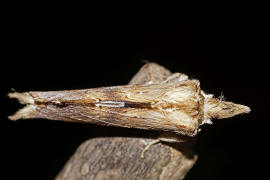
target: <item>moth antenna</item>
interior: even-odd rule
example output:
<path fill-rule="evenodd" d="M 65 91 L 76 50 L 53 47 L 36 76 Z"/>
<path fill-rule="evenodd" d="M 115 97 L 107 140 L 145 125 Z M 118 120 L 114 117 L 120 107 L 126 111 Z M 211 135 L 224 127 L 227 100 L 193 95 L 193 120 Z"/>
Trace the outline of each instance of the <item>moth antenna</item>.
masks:
<path fill-rule="evenodd" d="M 248 113 L 250 112 L 250 108 L 247 106 L 242 105 L 240 104 L 236 104 L 231 102 L 220 100 L 216 98 L 206 98 L 205 101 L 205 119 L 209 119 L 213 118 L 220 119 L 232 117 L 239 114 Z"/>
<path fill-rule="evenodd" d="M 12 92 L 14 93 L 10 93 L 7 95 L 11 98 L 14 98 L 18 100 L 21 104 L 27 104 L 26 106 L 15 113 L 15 114 L 8 117 L 11 120 L 26 119 L 30 118 L 35 117 L 36 109 L 35 101 L 34 100 L 32 96 L 28 93 L 22 93 Z"/>

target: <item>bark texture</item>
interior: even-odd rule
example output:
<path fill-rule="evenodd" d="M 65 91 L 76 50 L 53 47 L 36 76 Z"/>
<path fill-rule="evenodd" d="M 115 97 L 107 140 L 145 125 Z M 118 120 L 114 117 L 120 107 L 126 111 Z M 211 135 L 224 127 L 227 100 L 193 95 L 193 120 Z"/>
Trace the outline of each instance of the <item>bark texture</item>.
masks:
<path fill-rule="evenodd" d="M 152 141 L 153 139 L 123 137 L 108 137 L 104 138 L 97 138 L 88 140 L 81 145 L 63 168 L 56 178 L 56 180 L 65 180 L 70 179 L 75 180 L 117 180 L 121 179 L 134 180 L 141 180 L 145 179 L 150 180 L 182 180 L 184 177 L 197 160 L 197 156 L 192 152 L 190 143 L 183 143 L 175 145 L 174 147 L 161 143 L 151 146 L 151 148 L 145 152 L 144 158 L 140 157 L 142 151 L 148 143 Z"/>
<path fill-rule="evenodd" d="M 184 143 L 174 144 L 174 146 L 161 143 L 151 146 L 145 153 L 143 159 L 141 156 L 143 149 L 154 139 L 130 137 L 102 137 L 88 140 L 81 145 L 66 164 L 56 178 L 56 180 L 117 180 L 121 179 L 130 180 L 181 180 L 193 166 L 197 159 L 197 155 L 192 152 L 192 142 L 190 141 Z M 160 83 L 167 79 L 167 77 L 171 75 L 171 72 L 162 66 L 154 63 L 148 63 L 142 67 L 138 73 L 133 77 L 129 84 Z"/>

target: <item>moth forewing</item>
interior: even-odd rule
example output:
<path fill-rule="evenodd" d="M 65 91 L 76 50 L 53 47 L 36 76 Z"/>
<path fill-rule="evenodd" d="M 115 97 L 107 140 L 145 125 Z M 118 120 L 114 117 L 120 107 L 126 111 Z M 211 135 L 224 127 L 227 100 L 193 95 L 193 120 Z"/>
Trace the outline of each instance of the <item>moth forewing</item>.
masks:
<path fill-rule="evenodd" d="M 202 117 L 200 113 L 201 99 L 200 91 L 198 89 L 198 81 L 194 80 L 188 80 L 177 83 L 158 84 L 132 85 L 109 87 L 88 89 L 84 90 L 57 91 L 47 92 L 30 92 L 25 94 L 28 98 L 27 104 L 31 105 L 32 109 L 31 114 L 24 117 L 31 118 L 44 118 L 57 120 L 76 121 L 126 127 L 131 127 L 145 129 L 153 129 L 166 131 L 170 131 L 185 135 L 194 135 Z M 15 115 L 13 119 L 23 118 Z"/>

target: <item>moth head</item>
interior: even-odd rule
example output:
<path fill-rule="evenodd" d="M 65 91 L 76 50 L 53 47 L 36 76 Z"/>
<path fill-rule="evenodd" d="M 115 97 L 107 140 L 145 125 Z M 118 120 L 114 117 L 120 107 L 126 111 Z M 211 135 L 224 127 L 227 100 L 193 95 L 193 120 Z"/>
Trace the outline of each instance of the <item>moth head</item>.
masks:
<path fill-rule="evenodd" d="M 209 123 L 210 119 L 213 118 L 220 119 L 232 117 L 239 114 L 248 113 L 250 112 L 250 108 L 246 106 L 240 104 L 236 104 L 231 102 L 221 100 L 216 98 L 210 97 L 205 99 L 204 111 L 205 115 L 204 118 L 206 123 Z"/>

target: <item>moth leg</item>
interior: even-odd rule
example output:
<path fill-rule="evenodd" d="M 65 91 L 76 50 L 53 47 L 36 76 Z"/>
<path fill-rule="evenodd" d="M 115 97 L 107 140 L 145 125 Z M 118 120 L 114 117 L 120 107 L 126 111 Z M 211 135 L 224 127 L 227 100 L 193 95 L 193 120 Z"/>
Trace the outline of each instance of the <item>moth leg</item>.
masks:
<path fill-rule="evenodd" d="M 162 133 L 159 138 L 152 141 L 148 144 L 147 145 L 143 150 L 141 154 L 141 158 L 144 158 L 144 154 L 151 146 L 161 142 L 174 143 L 184 142 L 184 139 L 177 135 L 173 133 L 165 132 L 166 133 Z"/>
<path fill-rule="evenodd" d="M 148 144 L 147 145 L 143 150 L 141 153 L 141 158 L 144 158 L 144 154 L 151 146 L 160 142 L 161 141 L 158 137 L 158 139 L 152 141 Z"/>

